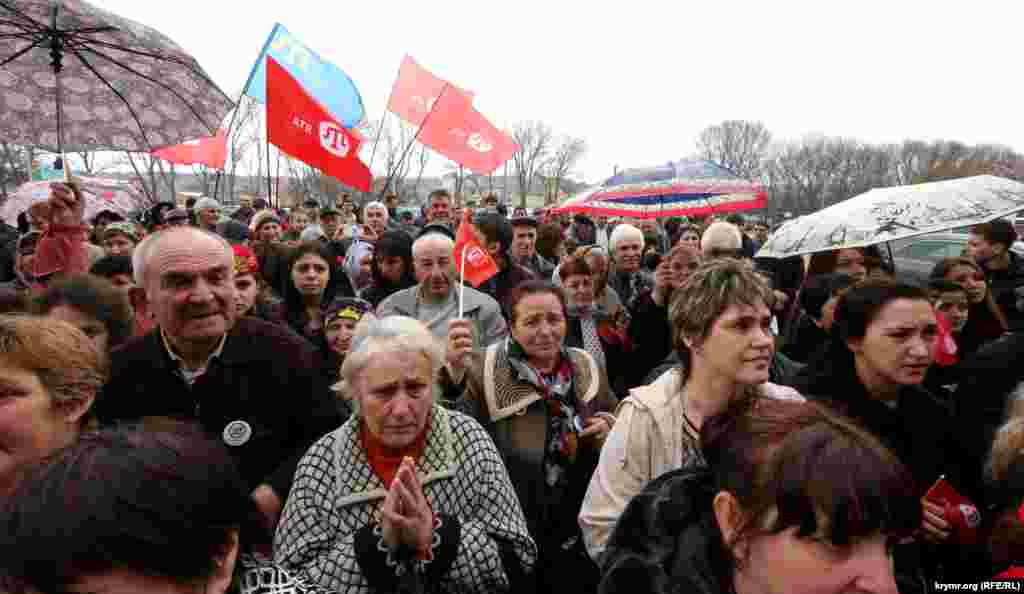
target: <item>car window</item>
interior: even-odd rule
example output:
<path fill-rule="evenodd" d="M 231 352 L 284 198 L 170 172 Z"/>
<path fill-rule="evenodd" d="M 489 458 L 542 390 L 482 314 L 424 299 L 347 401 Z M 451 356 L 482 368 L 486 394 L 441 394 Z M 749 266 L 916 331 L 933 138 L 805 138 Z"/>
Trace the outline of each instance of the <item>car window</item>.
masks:
<path fill-rule="evenodd" d="M 943 257 L 944 249 L 948 244 L 936 241 L 919 241 L 906 246 L 899 251 L 896 255 L 899 257 L 924 260 L 939 259 Z"/>

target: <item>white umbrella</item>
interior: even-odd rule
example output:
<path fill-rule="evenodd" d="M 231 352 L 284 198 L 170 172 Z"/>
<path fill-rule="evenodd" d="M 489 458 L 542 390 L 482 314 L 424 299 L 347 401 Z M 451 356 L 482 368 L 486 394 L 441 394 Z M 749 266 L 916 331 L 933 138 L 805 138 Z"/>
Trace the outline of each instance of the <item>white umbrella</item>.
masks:
<path fill-rule="evenodd" d="M 1024 184 L 992 175 L 971 177 L 913 185 L 876 189 L 786 223 L 771 236 L 758 253 L 757 257 L 780 258 L 839 249 L 863 247 L 986 222 L 1024 210 Z"/>

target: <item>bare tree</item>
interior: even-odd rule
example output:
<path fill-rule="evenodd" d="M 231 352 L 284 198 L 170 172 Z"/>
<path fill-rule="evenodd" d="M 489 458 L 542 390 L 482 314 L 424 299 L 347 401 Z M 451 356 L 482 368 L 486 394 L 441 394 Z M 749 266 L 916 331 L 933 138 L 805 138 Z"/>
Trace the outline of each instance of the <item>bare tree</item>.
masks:
<path fill-rule="evenodd" d="M 771 134 L 763 123 L 743 120 L 728 120 L 719 124 L 707 127 L 701 133 L 697 141 L 699 155 L 705 159 L 726 167 L 741 177 L 749 179 L 760 177 L 761 165 L 771 141 Z"/>
<path fill-rule="evenodd" d="M 514 174 L 519 185 L 520 207 L 526 208 L 526 198 L 531 188 L 534 180 L 547 158 L 551 148 L 553 134 L 550 126 L 540 121 L 525 121 L 518 124 L 514 127 L 512 136 L 519 148 L 513 155 L 512 159 Z"/>
<path fill-rule="evenodd" d="M 550 180 L 551 192 L 551 199 L 547 202 L 553 202 L 557 201 L 565 181 L 571 174 L 573 169 L 579 160 L 586 153 L 587 147 L 585 140 L 566 135 L 562 137 L 542 169 L 544 176 Z"/>
<path fill-rule="evenodd" d="M 234 119 L 228 138 L 228 156 L 221 183 L 222 190 L 227 197 L 234 196 L 240 167 L 244 172 L 249 154 L 254 148 L 258 149 L 262 148 L 261 140 L 262 136 L 262 119 L 261 115 L 263 107 L 260 103 L 243 96 L 236 108 L 238 112 Z"/>
<path fill-rule="evenodd" d="M 30 164 L 36 154 L 33 148 L 19 145 L 15 145 L 5 142 L 0 142 L 0 200 L 6 200 L 8 196 L 8 191 L 23 183 L 28 182 L 31 176 Z"/>
<path fill-rule="evenodd" d="M 131 167 L 139 181 L 148 199 L 153 203 L 163 200 L 176 201 L 176 170 L 174 166 L 148 153 L 135 153 L 126 151 L 122 153 L 121 165 L 127 165 Z"/>

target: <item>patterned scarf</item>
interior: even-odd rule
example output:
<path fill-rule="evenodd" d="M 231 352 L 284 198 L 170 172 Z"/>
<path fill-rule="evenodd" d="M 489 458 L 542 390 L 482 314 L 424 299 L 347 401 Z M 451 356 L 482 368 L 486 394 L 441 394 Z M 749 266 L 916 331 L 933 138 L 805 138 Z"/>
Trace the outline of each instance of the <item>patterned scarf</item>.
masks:
<path fill-rule="evenodd" d="M 582 334 L 583 348 L 593 357 L 600 367 L 605 367 L 606 363 L 604 349 L 598 329 L 598 320 L 607 318 L 607 312 L 602 308 L 597 308 L 590 306 L 569 306 L 569 317 L 580 321 Z"/>
<path fill-rule="evenodd" d="M 514 339 L 510 338 L 506 341 L 508 360 L 518 380 L 529 384 L 537 389 L 543 396 L 546 409 L 548 424 L 545 441 L 544 467 L 546 484 L 550 487 L 565 487 L 567 483 L 567 470 L 575 461 L 578 448 L 578 438 L 574 424 L 577 405 L 573 388 L 575 371 L 572 361 L 563 345 L 561 349 L 560 362 L 556 370 L 550 374 L 540 372 L 529 364 L 525 351 Z"/>

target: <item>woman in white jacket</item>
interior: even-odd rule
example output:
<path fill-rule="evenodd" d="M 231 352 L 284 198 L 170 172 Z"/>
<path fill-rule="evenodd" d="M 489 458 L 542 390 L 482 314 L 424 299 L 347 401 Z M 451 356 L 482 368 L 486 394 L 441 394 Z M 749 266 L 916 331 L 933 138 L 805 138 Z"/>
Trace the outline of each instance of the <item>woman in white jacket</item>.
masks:
<path fill-rule="evenodd" d="M 725 411 L 729 404 L 739 399 L 765 397 L 803 399 L 795 390 L 767 383 L 774 349 L 774 339 L 770 331 L 772 290 L 762 277 L 747 263 L 727 258 L 714 260 L 692 273 L 673 296 L 670 314 L 675 346 L 682 365 L 667 372 L 650 385 L 633 389 L 617 408 L 617 420 L 602 449 L 598 467 L 591 480 L 578 518 L 589 554 L 598 561 L 617 519 L 630 500 L 651 480 L 668 471 L 703 463 L 698 446 L 699 431 L 705 419 Z"/>

